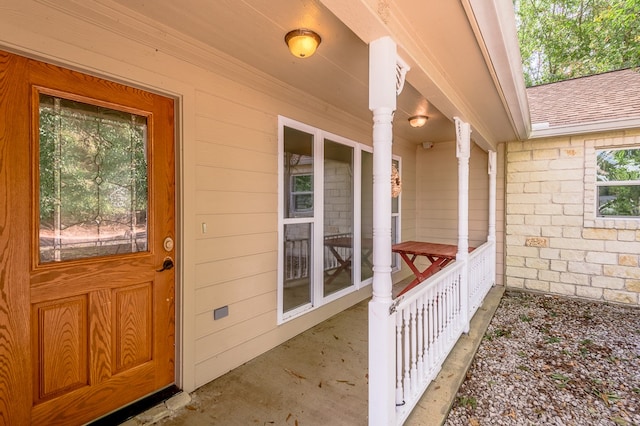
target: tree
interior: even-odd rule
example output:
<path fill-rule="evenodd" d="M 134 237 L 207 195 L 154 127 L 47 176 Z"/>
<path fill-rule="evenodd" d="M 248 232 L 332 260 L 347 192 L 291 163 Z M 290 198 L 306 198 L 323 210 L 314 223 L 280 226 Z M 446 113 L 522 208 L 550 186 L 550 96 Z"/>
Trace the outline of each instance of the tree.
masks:
<path fill-rule="evenodd" d="M 636 0 L 514 0 L 516 18 L 526 86 L 531 86 L 640 65 L 640 2 Z"/>

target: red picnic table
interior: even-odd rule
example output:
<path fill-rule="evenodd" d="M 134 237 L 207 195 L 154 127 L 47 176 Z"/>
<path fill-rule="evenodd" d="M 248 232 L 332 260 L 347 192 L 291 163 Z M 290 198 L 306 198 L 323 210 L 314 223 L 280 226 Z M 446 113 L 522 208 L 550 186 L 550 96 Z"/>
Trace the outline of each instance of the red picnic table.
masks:
<path fill-rule="evenodd" d="M 408 284 L 398 295 L 399 296 L 405 293 L 429 277 L 442 269 L 450 263 L 455 260 L 458 249 L 456 245 L 413 241 L 406 241 L 392 246 L 392 251 L 399 254 L 415 275 L 415 279 Z M 424 271 L 420 271 L 414 262 L 420 256 L 425 256 L 431 263 Z M 470 246 L 469 251 L 475 249 Z"/>

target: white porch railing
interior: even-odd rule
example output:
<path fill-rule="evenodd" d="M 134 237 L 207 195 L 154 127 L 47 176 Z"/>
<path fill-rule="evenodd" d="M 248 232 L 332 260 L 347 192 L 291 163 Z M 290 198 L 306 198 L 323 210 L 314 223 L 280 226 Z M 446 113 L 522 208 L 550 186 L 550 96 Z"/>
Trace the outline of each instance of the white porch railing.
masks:
<path fill-rule="evenodd" d="M 396 337 L 396 386 L 395 390 L 396 424 L 403 424 L 431 382 L 437 375 L 444 361 L 466 328 L 465 318 L 471 319 L 494 283 L 495 242 L 488 242 L 473 251 L 467 262 L 461 261 L 454 262 L 399 298 L 389 318 L 395 325 Z M 469 300 L 467 304 L 462 303 L 463 268 L 468 268 L 469 285 Z M 462 310 L 465 305 L 470 309 L 468 315 L 464 315 Z"/>

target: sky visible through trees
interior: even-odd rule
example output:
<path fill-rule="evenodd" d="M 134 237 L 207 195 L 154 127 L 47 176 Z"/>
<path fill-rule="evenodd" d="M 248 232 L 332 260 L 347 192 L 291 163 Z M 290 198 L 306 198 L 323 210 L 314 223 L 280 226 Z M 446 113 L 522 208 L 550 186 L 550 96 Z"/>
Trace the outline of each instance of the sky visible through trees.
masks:
<path fill-rule="evenodd" d="M 527 87 L 620 69 L 640 66 L 640 0 L 514 0 L 516 19 L 525 80 Z"/>

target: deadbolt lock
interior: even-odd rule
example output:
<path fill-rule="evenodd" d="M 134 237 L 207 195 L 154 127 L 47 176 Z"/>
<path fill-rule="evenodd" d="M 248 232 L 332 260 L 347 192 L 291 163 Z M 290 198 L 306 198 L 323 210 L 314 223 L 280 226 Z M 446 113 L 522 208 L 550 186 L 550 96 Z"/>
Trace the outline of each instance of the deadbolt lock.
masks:
<path fill-rule="evenodd" d="M 165 250 L 165 251 L 170 252 L 173 250 L 174 246 L 174 242 L 172 238 L 171 237 L 167 237 L 164 239 L 163 246 Z"/>

